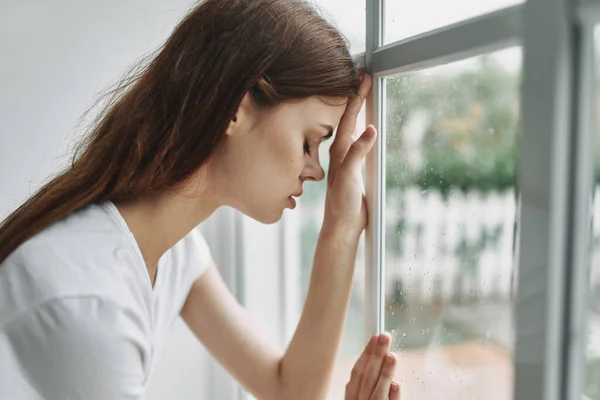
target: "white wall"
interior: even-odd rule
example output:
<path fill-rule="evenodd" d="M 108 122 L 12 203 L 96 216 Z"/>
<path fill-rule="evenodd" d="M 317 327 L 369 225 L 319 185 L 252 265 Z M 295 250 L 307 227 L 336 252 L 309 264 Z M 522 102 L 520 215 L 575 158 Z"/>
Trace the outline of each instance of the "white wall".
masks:
<path fill-rule="evenodd" d="M 0 4 L 0 219 L 4 217 L 47 179 L 69 160 L 64 154 L 78 134 L 75 128 L 82 114 L 92 103 L 98 92 L 122 75 L 135 60 L 156 47 L 166 38 L 179 18 L 192 3 L 190 0 L 2 0 Z M 148 399 L 203 399 L 212 398 L 210 390 L 212 362 L 205 350 L 192 335 L 182 321 L 178 319 L 155 372 L 149 387 Z"/>
<path fill-rule="evenodd" d="M 0 215 L 4 215 L 18 204 L 59 166 L 67 161 L 64 153 L 77 134 L 75 127 L 85 110 L 92 104 L 98 93 L 121 76 L 135 60 L 158 46 L 168 35 L 179 18 L 192 3 L 190 0 L 52 0 L 3 0 L 0 4 L 0 172 Z"/>

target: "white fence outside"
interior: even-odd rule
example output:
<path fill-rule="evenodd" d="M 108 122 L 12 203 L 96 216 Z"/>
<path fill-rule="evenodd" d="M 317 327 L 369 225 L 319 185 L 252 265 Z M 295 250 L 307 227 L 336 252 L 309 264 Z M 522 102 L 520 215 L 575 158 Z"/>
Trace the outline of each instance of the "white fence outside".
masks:
<path fill-rule="evenodd" d="M 513 190 L 501 193 L 454 192 L 445 200 L 438 191 L 422 191 L 416 187 L 405 190 L 388 191 L 386 201 L 386 294 L 401 289 L 408 298 L 423 303 L 473 300 L 507 300 L 512 297 L 516 279 L 516 273 L 513 247 L 516 230 L 516 198 Z M 600 261 L 596 244 L 600 233 L 600 189 L 596 189 L 594 215 L 598 216 L 593 223 L 594 241 L 590 282 L 593 293 L 600 293 Z M 402 287 L 398 289 L 398 281 L 402 282 Z"/>

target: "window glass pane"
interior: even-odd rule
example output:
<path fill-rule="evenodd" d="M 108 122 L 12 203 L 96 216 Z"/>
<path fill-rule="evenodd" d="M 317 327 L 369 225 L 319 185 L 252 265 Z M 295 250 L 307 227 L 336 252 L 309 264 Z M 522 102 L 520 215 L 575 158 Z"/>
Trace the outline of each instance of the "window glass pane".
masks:
<path fill-rule="evenodd" d="M 437 0 L 385 0 L 383 16 L 384 22 L 383 37 L 386 44 L 446 26 L 507 7 L 521 3 L 524 0 L 455 0 L 451 1 Z"/>
<path fill-rule="evenodd" d="M 516 222 L 516 169 L 521 53 L 519 47 L 505 50 L 421 71 L 391 77 L 385 80 L 387 121 L 386 144 L 386 168 L 385 329 L 392 334 L 392 347 L 398 357 L 397 380 L 401 383 L 403 396 L 410 399 L 505 400 L 512 398 L 514 333 L 512 310 L 516 293 L 513 256 Z"/>
<path fill-rule="evenodd" d="M 597 108 L 600 103 L 600 61 L 600 29 L 598 26 L 595 31 L 596 63 L 596 112 L 595 163 L 595 188 L 593 210 L 592 250 L 590 276 L 588 320 L 588 332 L 587 365 L 586 378 L 584 386 L 582 400 L 600 400 L 600 187 L 598 186 L 600 181 L 600 110 Z"/>
<path fill-rule="evenodd" d="M 352 54 L 357 54 L 365 51 L 366 14 L 366 0 L 312 0 L 312 3 L 317 5 L 317 8 L 322 11 L 322 15 L 334 24 L 346 37 L 349 40 Z"/>
<path fill-rule="evenodd" d="M 344 330 L 328 398 L 334 400 L 343 399 L 346 384 L 350 377 L 350 371 L 366 344 L 365 331 L 365 278 L 364 234 L 360 241 L 357 253 L 354 274 L 354 280 L 349 302 L 349 309 Z M 326 189 L 326 180 L 317 183 L 307 182 L 304 186 L 304 192 L 298 203 L 301 244 L 300 253 L 301 263 L 301 300 L 300 305 L 304 304 L 309 285 L 316 245 L 323 218 Z M 319 156 L 323 168 L 327 173 L 329 162 L 329 148 L 334 140 L 330 140 L 320 145 Z M 358 117 L 357 129 L 364 130 L 366 126 L 365 121 L 365 109 L 364 106 Z"/>

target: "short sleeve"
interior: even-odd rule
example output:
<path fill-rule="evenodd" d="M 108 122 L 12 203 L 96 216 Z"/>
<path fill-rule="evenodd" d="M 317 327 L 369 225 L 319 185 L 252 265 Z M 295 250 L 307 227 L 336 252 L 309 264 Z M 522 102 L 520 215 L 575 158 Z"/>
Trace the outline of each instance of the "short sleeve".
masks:
<path fill-rule="evenodd" d="M 53 300 L 20 314 L 0 327 L 0 398 L 47 399 L 70 399 L 103 400 L 140 399 L 144 392 L 148 346 L 144 341 L 143 335 L 134 315 L 109 301 L 95 297 L 74 297 Z"/>
<path fill-rule="evenodd" d="M 181 245 L 178 251 L 181 255 L 180 260 L 185 264 L 186 276 L 186 280 L 189 286 L 204 274 L 203 273 L 214 263 L 210 249 L 200 229 L 197 227 L 186 236 L 179 244 Z"/>

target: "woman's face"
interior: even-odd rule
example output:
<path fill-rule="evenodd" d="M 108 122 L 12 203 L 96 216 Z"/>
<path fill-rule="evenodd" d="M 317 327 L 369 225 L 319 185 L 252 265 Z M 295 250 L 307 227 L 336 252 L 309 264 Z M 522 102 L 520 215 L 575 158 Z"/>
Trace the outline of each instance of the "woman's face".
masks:
<path fill-rule="evenodd" d="M 280 219 L 285 208 L 293 208 L 296 202 L 291 198 L 301 196 L 305 181 L 321 181 L 325 175 L 320 163 L 318 148 L 321 143 L 331 137 L 339 122 L 346 107 L 347 99 L 312 97 L 302 101 L 282 105 L 272 110 L 259 110 L 247 95 L 239 108 L 235 121 L 230 122 L 225 141 L 217 152 L 215 182 L 216 191 L 223 199 L 224 203 L 263 223 L 274 223 Z"/>

